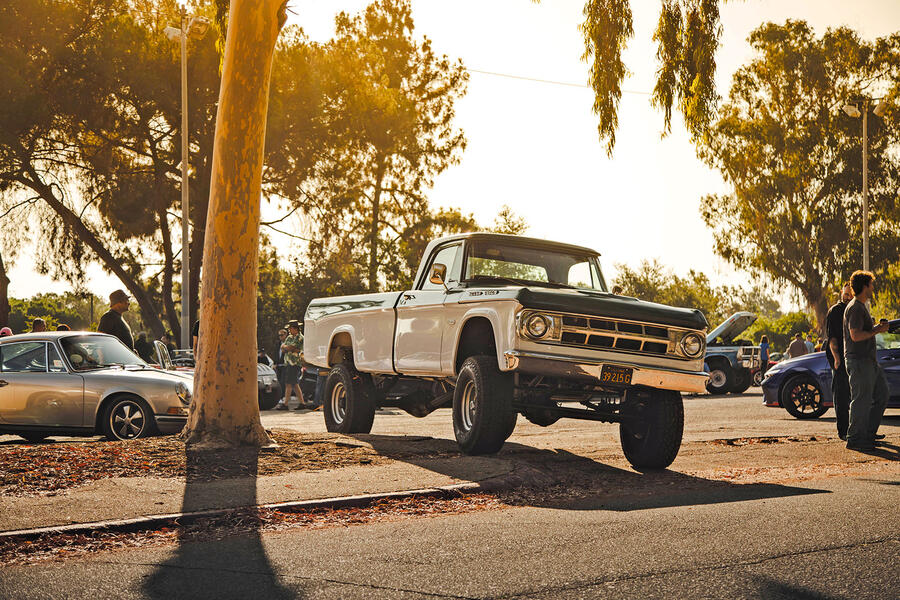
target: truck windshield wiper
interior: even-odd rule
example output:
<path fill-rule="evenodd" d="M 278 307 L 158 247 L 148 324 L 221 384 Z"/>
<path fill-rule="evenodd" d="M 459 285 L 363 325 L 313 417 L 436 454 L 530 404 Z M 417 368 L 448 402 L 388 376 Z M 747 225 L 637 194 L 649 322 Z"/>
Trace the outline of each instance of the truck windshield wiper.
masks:
<path fill-rule="evenodd" d="M 472 276 L 472 280 L 492 280 L 494 281 L 511 283 L 515 285 L 523 285 L 529 282 L 525 280 L 521 280 L 500 276 L 479 274 Z"/>
<path fill-rule="evenodd" d="M 472 276 L 472 279 L 477 280 L 492 280 L 506 282 L 518 285 L 535 285 L 555 288 L 572 289 L 580 289 L 573 286 L 558 282 L 521 279 L 517 279 L 493 275 L 480 274 Z"/>

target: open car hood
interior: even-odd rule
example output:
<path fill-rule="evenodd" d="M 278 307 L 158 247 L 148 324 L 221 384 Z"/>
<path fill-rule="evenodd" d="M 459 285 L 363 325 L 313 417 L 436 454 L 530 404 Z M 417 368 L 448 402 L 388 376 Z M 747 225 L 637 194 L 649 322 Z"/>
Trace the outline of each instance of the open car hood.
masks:
<path fill-rule="evenodd" d="M 733 340 L 747 329 L 758 317 L 753 312 L 742 311 L 735 313 L 714 329 L 707 335 L 707 345 L 712 344 L 716 338 L 720 338 L 725 345 L 730 344 Z"/>

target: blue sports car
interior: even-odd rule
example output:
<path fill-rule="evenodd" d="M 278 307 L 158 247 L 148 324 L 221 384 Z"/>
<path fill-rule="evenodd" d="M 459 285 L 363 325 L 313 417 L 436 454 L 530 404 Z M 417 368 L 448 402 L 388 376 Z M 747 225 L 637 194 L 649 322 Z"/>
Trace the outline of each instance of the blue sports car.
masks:
<path fill-rule="evenodd" d="M 831 385 L 832 381 L 831 371 L 824 352 L 816 352 L 781 362 L 769 368 L 762 384 L 764 395 L 764 404 L 769 407 L 783 407 L 793 416 L 800 419 L 818 418 L 833 406 Z M 890 331 L 876 336 L 877 358 L 887 377 L 890 393 L 887 408 L 900 408 L 900 319 L 890 322 Z"/>

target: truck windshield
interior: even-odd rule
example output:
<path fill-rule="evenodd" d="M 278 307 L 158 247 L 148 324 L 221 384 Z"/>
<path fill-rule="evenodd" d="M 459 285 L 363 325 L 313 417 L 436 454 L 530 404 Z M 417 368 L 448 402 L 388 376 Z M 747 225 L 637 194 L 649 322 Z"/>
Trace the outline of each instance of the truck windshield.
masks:
<path fill-rule="evenodd" d="M 516 283 L 544 285 L 548 287 L 567 287 L 607 292 L 606 285 L 599 267 L 596 255 L 576 253 L 552 248 L 478 241 L 468 244 L 466 263 L 466 271 L 464 279 L 474 281 L 491 279 Z"/>

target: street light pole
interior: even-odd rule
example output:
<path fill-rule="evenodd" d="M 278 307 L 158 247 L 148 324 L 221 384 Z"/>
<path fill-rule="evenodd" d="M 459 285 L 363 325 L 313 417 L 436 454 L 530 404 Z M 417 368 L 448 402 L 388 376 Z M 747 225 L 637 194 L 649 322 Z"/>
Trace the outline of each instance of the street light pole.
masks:
<path fill-rule="evenodd" d="M 186 349 L 191 348 L 190 305 L 190 255 L 189 232 L 190 217 L 189 206 L 189 148 L 188 109 L 187 76 L 187 14 L 186 9 L 182 4 L 181 11 L 181 102 L 182 116 L 181 137 L 182 143 L 181 152 L 182 156 L 181 167 L 182 225 L 182 281 L 181 348 Z"/>
<path fill-rule="evenodd" d="M 868 200 L 867 196 L 868 190 L 867 177 L 868 179 L 867 158 L 867 118 L 870 99 L 866 98 L 863 104 L 864 108 L 862 116 L 863 131 L 862 134 L 862 155 L 863 177 L 862 199 L 863 217 L 863 270 L 869 271 L 869 227 Z"/>

